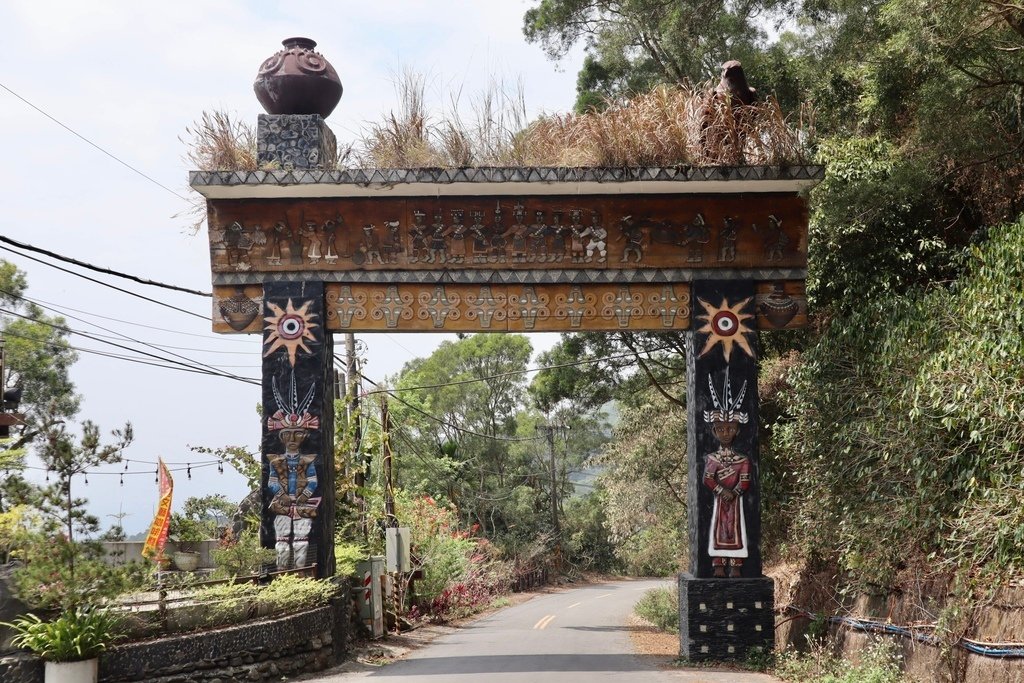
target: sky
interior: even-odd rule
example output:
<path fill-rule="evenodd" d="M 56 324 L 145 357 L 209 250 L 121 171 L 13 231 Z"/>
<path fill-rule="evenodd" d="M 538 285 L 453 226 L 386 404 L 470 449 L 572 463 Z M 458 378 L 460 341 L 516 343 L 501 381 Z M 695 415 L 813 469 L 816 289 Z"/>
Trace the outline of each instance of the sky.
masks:
<path fill-rule="evenodd" d="M 309 3 L 227 0 L 178 0 L 174 2 L 6 0 L 0 5 L 0 26 L 4 27 L 5 57 L 0 76 L 0 130 L 4 131 L 6 153 L 0 176 L 0 234 L 100 266 L 207 292 L 211 286 L 205 229 L 196 236 L 188 230 L 190 202 L 199 198 L 188 190 L 185 129 L 206 110 L 223 109 L 252 124 L 261 111 L 251 88 L 258 66 L 290 36 L 311 37 L 339 73 L 344 96 L 328 122 L 341 144 L 356 139 L 361 129 L 398 105 L 394 82 L 407 69 L 426 77 L 428 103 L 440 111 L 456 92 L 468 104 L 493 81 L 522 82 L 529 115 L 570 110 L 575 97 L 575 75 L 583 59 L 578 50 L 556 65 L 521 37 L 522 15 L 531 4 L 525 0 L 391 0 L 377 3 L 357 2 Z M 229 468 L 197 467 L 210 458 L 190 452 L 189 446 L 244 446 L 258 450 L 260 387 L 223 378 L 166 370 L 83 353 L 70 374 L 83 400 L 79 418 L 97 422 L 106 433 L 131 420 L 136 440 L 125 452 L 129 473 L 121 477 L 125 465 L 104 467 L 73 484 L 106 529 L 123 513 L 123 526 L 130 535 L 149 527 L 157 497 L 152 463 L 161 455 L 175 472 L 175 511 L 187 497 L 220 492 L 237 501 L 246 494 L 243 479 Z M 95 334 L 120 334 L 173 348 L 175 352 L 245 377 L 260 378 L 260 340 L 257 336 L 215 335 L 205 320 L 137 299 L 0 250 L 28 275 L 30 298 L 65 311 L 71 328 Z M 428 353 L 450 335 L 426 334 L 358 334 L 366 349 L 364 374 L 377 381 L 398 371 L 405 362 Z M 209 318 L 210 300 L 104 277 L 112 283 Z M 9 89 L 104 150 L 89 145 L 10 93 Z M 84 348 L 112 350 L 100 343 L 72 335 L 71 344 Z M 535 350 L 550 348 L 557 335 L 532 335 Z M 147 180 L 103 152 L 151 177 Z"/>

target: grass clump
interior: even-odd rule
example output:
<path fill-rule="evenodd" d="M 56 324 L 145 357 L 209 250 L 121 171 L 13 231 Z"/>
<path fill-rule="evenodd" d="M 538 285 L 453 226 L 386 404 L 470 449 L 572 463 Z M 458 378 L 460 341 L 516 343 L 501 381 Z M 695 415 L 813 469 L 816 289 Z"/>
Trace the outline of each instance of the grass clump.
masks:
<path fill-rule="evenodd" d="M 473 116 L 467 122 L 459 113 L 459 97 L 454 95 L 446 113 L 435 118 L 426 102 L 424 76 L 408 72 L 397 82 L 398 105 L 378 122 L 368 124 L 355 143 L 343 150 L 333 165 L 342 168 L 447 168 L 497 166 L 576 167 L 767 165 L 805 164 L 814 130 L 813 113 L 809 105 L 802 108 L 795 120 L 786 116 L 773 96 L 746 106 L 733 106 L 727 97 L 716 95 L 713 86 L 659 86 L 650 92 L 585 113 L 541 116 L 533 121 L 528 120 L 521 83 L 512 88 L 496 81 L 472 103 Z M 257 170 L 255 129 L 220 111 L 204 112 L 200 119 L 186 129 L 189 160 L 200 170 Z"/>
<path fill-rule="evenodd" d="M 674 585 L 669 587 L 660 587 L 649 590 L 642 597 L 634 609 L 637 615 L 651 623 L 660 630 L 672 633 L 678 633 L 679 629 L 678 587 Z"/>

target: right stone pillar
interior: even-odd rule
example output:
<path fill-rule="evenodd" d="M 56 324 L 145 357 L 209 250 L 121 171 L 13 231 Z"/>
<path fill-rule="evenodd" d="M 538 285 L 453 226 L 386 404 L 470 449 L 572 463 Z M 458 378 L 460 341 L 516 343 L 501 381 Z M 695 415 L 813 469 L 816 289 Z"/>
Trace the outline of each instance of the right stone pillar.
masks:
<path fill-rule="evenodd" d="M 692 661 L 744 661 L 754 654 L 774 649 L 773 579 L 763 576 L 760 549 L 760 499 L 758 442 L 757 339 L 755 312 L 755 282 L 750 280 L 694 281 L 693 286 L 693 322 L 687 334 L 687 371 L 688 511 L 689 571 L 679 575 L 680 657 Z"/>

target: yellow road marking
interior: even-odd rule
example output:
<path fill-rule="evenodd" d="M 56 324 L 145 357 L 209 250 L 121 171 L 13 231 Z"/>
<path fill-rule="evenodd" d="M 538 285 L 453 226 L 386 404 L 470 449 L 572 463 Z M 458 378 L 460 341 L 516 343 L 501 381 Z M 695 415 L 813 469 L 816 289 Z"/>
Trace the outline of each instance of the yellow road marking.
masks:
<path fill-rule="evenodd" d="M 566 609 L 573 609 L 583 603 L 581 602 L 577 602 L 567 607 Z"/>
<path fill-rule="evenodd" d="M 534 629 L 542 630 L 547 627 L 550 623 L 557 615 L 552 614 L 544 617 L 535 624 Z"/>

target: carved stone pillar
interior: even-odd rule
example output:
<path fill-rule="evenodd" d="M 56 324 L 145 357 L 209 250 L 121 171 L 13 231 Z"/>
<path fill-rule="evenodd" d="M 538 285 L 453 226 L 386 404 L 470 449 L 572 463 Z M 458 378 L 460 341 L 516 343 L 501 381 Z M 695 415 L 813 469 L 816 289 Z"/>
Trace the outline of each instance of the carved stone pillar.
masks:
<path fill-rule="evenodd" d="M 262 480 L 262 508 L 261 541 L 263 546 L 276 550 L 276 568 L 287 569 L 316 564 L 319 578 L 334 574 L 333 528 L 334 514 L 333 385 L 332 377 L 333 343 L 324 326 L 324 287 L 322 282 L 265 282 L 264 287 L 263 314 L 264 320 L 262 378 L 263 395 Z"/>
<path fill-rule="evenodd" d="M 680 575 L 680 656 L 692 660 L 745 660 L 752 648 L 770 649 L 774 646 L 773 581 L 762 576 L 760 548 L 760 500 L 758 443 L 757 340 L 755 313 L 755 283 L 751 281 L 698 281 L 693 283 L 693 324 L 687 333 L 688 501 L 690 571 Z"/>

